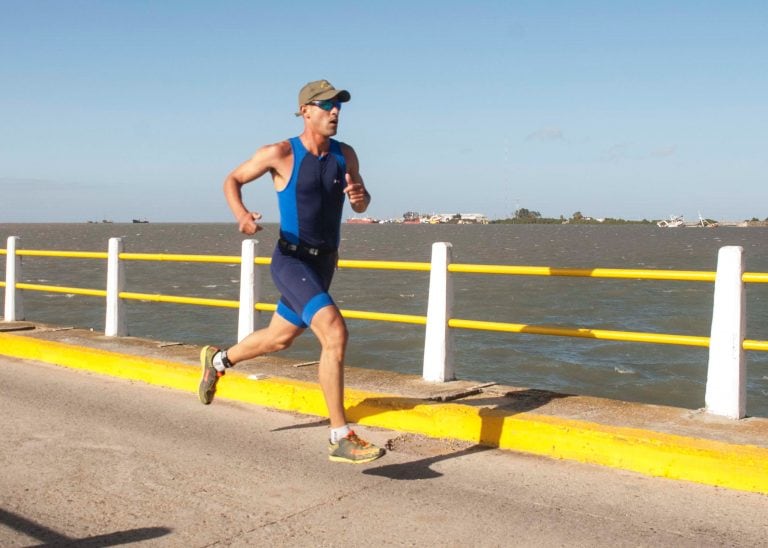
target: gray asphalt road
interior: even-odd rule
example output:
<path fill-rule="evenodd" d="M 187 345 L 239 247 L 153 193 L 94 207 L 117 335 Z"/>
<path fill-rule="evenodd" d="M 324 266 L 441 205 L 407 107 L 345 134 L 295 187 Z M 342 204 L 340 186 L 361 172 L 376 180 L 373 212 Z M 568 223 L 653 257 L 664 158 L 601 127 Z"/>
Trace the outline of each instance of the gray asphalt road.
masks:
<path fill-rule="evenodd" d="M 0 358 L 0 546 L 58 545 L 112 546 L 130 543 L 163 546 L 362 546 L 366 545 L 453 546 L 768 546 L 768 497 L 681 482 L 653 478 L 587 465 L 546 459 L 365 428 L 358 430 L 373 441 L 394 447 L 383 460 L 360 466 L 329 463 L 326 454 L 326 423 L 320 419 L 220 401 L 205 408 L 194 395 L 31 362 Z"/>

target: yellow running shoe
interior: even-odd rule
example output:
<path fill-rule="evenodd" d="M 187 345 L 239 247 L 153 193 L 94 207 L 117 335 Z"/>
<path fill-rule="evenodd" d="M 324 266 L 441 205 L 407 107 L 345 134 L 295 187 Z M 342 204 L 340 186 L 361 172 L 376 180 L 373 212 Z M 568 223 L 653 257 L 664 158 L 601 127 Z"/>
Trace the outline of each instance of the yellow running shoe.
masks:
<path fill-rule="evenodd" d="M 329 461 L 359 464 L 367 463 L 377 459 L 385 454 L 385 450 L 374 445 L 358 437 L 354 431 L 350 431 L 345 437 L 339 440 L 337 444 L 329 443 Z"/>
<path fill-rule="evenodd" d="M 206 346 L 201 349 L 200 358 L 202 369 L 202 377 L 199 386 L 198 395 L 201 402 L 207 405 L 212 402 L 215 392 L 218 379 L 225 374 L 215 369 L 212 362 L 214 356 L 220 349 L 213 346 Z"/>

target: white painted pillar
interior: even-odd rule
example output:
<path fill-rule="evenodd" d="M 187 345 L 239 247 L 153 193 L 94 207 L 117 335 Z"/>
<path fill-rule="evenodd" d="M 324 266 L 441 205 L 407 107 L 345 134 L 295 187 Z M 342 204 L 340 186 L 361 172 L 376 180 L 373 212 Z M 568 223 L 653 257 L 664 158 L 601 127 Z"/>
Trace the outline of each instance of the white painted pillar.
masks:
<path fill-rule="evenodd" d="M 743 248 L 738 246 L 727 246 L 719 249 L 714 295 L 714 300 L 705 401 L 706 412 L 738 420 L 746 415 L 746 364 L 743 344 L 746 334 L 746 304 L 744 284 L 742 280 L 744 269 Z"/>
<path fill-rule="evenodd" d="M 124 304 L 118 293 L 125 291 L 125 281 L 124 264 L 119 258 L 119 254 L 123 252 L 124 245 L 121 238 L 110 238 L 108 249 L 107 282 L 105 333 L 106 336 L 127 336 L 128 334 L 126 315 Z"/>
<path fill-rule="evenodd" d="M 455 372 L 453 350 L 453 338 L 452 333 L 448 326 L 448 321 L 452 315 L 453 301 L 453 289 L 448 267 L 452 259 L 452 243 L 438 242 L 432 245 L 432 254 L 424 354 L 423 373 L 423 378 L 428 381 L 435 382 L 443 382 L 455 379 Z"/>
<path fill-rule="evenodd" d="M 6 264 L 4 310 L 4 321 L 10 322 L 24 319 L 24 312 L 22 292 L 16 290 L 16 285 L 22 278 L 22 270 L 21 258 L 16 252 L 20 237 L 11 236 L 7 238 L 6 254 Z"/>
<path fill-rule="evenodd" d="M 256 329 L 257 323 L 257 319 L 255 306 L 260 296 L 260 277 L 254 261 L 257 253 L 258 245 L 258 240 L 247 239 L 242 242 L 241 260 L 240 291 L 238 327 L 238 341 L 241 341 Z"/>

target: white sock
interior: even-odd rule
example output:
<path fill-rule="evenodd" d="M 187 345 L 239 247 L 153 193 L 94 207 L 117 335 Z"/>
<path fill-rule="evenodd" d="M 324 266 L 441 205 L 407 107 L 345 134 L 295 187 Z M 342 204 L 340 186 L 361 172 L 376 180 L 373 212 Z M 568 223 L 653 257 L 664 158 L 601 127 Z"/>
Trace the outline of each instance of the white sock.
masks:
<path fill-rule="evenodd" d="M 343 426 L 338 428 L 334 428 L 330 429 L 330 442 L 335 445 L 341 439 L 347 436 L 351 430 L 351 429 L 347 423 Z"/>
<path fill-rule="evenodd" d="M 213 356 L 212 363 L 214 367 L 217 371 L 222 372 L 224 371 L 226 367 L 225 366 L 222 359 L 222 352 L 220 351 Z"/>

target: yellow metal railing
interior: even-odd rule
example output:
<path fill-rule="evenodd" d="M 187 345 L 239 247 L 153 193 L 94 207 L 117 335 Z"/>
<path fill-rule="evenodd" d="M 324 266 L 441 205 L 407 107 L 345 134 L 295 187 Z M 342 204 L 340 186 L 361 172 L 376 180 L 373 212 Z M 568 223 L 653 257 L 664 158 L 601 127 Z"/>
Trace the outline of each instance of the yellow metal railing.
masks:
<path fill-rule="evenodd" d="M 448 265 L 448 272 L 466 274 L 583 277 L 593 278 L 706 282 L 715 282 L 716 272 L 709 271 L 592 268 L 560 268 L 554 267 L 464 264 L 455 263 Z M 447 323 L 451 328 L 619 341 L 709 347 L 710 337 L 539 325 L 534 325 L 451 318 Z M 119 292 L 120 299 L 214 307 L 239 308 L 239 301 L 232 300 L 126 292 Z M 120 260 L 240 264 L 241 256 L 224 256 L 185 254 L 119 253 Z M 341 260 L 337 263 L 340 268 L 430 272 L 432 263 L 419 262 L 357 260 Z M 422 325 L 427 323 L 427 316 L 341 309 L 344 318 Z M 88 259 L 107 259 L 107 252 L 28 250 L 16 250 L 18 256 Z M 21 283 L 16 283 L 18 289 L 101 297 L 106 297 L 106 290 Z M 747 272 L 741 277 L 744 283 L 768 283 L 768 273 Z M 768 341 L 744 340 L 743 350 L 768 351 Z M 255 310 L 273 312 L 277 306 L 267 303 L 256 303 Z M 270 265 L 270 257 L 256 257 L 254 261 L 256 265 Z M 0 254 L 7 254 L 7 250 L 0 249 Z M 6 287 L 6 282 L 0 282 L 0 287 Z"/>
<path fill-rule="evenodd" d="M 449 327 L 467 329 L 532 334 L 596 339 L 631 342 L 640 342 L 705 347 L 709 346 L 709 337 L 681 335 L 659 334 L 640 332 L 615 331 L 598 329 L 580 328 L 566 328 L 554 326 L 536 326 L 530 325 L 469 320 L 451 319 L 448 322 Z"/>
<path fill-rule="evenodd" d="M 16 288 L 26 290 L 40 291 L 47 292 L 72 294 L 89 296 L 106 297 L 107 292 L 105 290 L 93 289 L 79 288 L 59 286 L 46 285 L 23 283 L 16 283 Z"/>
<path fill-rule="evenodd" d="M 429 272 L 431 269 L 431 263 L 419 262 L 380 261 L 366 260 L 342 260 L 337 261 L 340 268 L 362 269 L 397 270 L 402 271 L 418 271 Z"/>
<path fill-rule="evenodd" d="M 642 269 L 610 269 L 606 268 L 584 269 L 530 266 L 481 265 L 466 264 L 452 264 L 448 266 L 448 271 L 454 273 L 510 275 L 547 276 L 582 277 L 625 279 L 693 281 L 715 282 L 715 272 L 701 271 L 658 270 Z"/>
<path fill-rule="evenodd" d="M 345 318 L 352 319 L 370 320 L 377 321 L 383 321 L 397 323 L 403 323 L 421 325 L 426 325 L 427 321 L 426 316 L 411 315 L 363 311 L 358 311 L 342 309 L 340 311 Z"/>
<path fill-rule="evenodd" d="M 60 251 L 38 250 L 17 250 L 16 255 L 22 256 L 45 257 L 68 258 L 91 259 L 107 259 L 108 257 L 107 252 L 95 252 L 73 251 Z"/>
<path fill-rule="evenodd" d="M 121 253 L 117 256 L 122 260 L 147 261 L 156 261 L 160 262 L 164 261 L 179 262 L 216 263 L 231 264 L 241 262 L 241 256 L 224 256 L 202 255 L 176 254 L 160 254 L 138 253 Z"/>
<path fill-rule="evenodd" d="M 179 304 L 185 304 L 201 306 L 232 308 L 239 308 L 239 301 L 219 299 L 213 299 L 193 297 L 178 296 L 155 294 L 149 294 L 130 292 L 121 292 L 117 295 L 122 299 L 131 300 L 138 300 L 148 302 L 155 302 Z"/>

